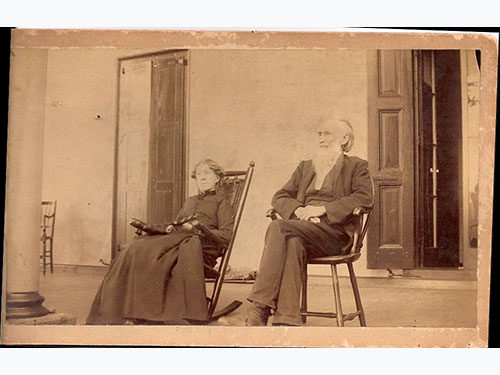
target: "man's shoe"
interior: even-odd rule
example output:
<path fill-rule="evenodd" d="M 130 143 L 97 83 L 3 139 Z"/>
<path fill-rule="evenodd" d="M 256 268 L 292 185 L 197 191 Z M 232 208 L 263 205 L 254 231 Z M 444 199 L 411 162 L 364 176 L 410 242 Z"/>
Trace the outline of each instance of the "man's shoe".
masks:
<path fill-rule="evenodd" d="M 252 302 L 249 307 L 247 312 L 247 316 L 246 325 L 249 326 L 266 326 L 270 315 L 270 307 L 261 304 L 256 302 Z"/>

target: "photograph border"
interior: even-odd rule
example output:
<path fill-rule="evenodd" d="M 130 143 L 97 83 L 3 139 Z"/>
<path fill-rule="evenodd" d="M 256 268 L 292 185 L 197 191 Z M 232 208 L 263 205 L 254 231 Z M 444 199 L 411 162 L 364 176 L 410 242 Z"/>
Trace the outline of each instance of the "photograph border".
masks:
<path fill-rule="evenodd" d="M 48 48 L 71 49 L 154 49 L 160 50 L 183 49 L 355 49 L 363 50 L 386 49 L 479 49 L 481 53 L 481 83 L 479 181 L 479 234 L 477 280 L 477 324 L 475 328 L 389 327 L 343 327 L 245 327 L 195 326 L 34 326 L 6 324 L 4 314 L 2 320 L 2 343 L 12 345 L 47 345 L 216 346 L 303 347 L 486 347 L 488 342 L 489 299 L 490 295 L 492 224 L 498 55 L 498 41 L 491 35 L 479 33 L 450 33 L 414 32 L 396 33 L 374 32 L 280 32 L 250 31 L 174 31 L 152 30 L 41 30 L 17 29 L 12 32 L 11 48 L 42 49 Z M 4 293 L 6 273 L 4 268 Z"/>

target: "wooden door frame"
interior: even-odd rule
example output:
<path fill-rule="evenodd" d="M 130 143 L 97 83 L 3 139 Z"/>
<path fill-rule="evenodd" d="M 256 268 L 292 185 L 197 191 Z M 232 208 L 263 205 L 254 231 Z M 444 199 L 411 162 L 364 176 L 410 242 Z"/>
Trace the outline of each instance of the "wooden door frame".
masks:
<path fill-rule="evenodd" d="M 191 57 L 190 49 L 171 49 L 166 50 L 137 54 L 116 58 L 116 73 L 117 84 L 115 94 L 116 92 L 115 128 L 114 132 L 113 183 L 112 212 L 112 226 L 111 247 L 110 252 L 112 260 L 116 254 L 117 238 L 116 222 L 118 221 L 117 212 L 118 175 L 119 139 L 118 140 L 119 128 L 120 100 L 120 80 L 122 64 L 123 61 L 151 57 L 151 71 L 152 69 L 152 62 L 155 57 L 167 54 L 178 53 L 182 53 L 187 63 L 188 68 Z M 183 183 L 184 189 L 183 199 L 186 199 L 188 192 L 189 175 L 188 166 L 189 144 L 188 140 L 189 136 L 188 119 L 189 95 L 190 79 L 189 68 L 184 69 L 184 96 L 183 121 L 182 128 L 184 133 L 183 138 L 184 142 L 183 146 L 184 150 L 183 160 L 184 168 L 184 179 Z"/>
<path fill-rule="evenodd" d="M 423 262 L 422 239 L 419 235 L 422 230 L 423 216 L 420 209 L 421 205 L 420 203 L 422 198 L 420 197 L 421 191 L 421 170 L 420 162 L 421 160 L 420 150 L 421 152 L 419 132 L 420 134 L 420 123 L 423 109 L 422 102 L 422 91 L 420 85 L 420 79 L 423 67 L 421 61 L 422 57 L 418 50 L 412 50 L 413 68 L 413 83 L 414 127 L 414 164 L 415 206 L 415 221 L 414 225 L 415 247 L 415 268 L 422 268 Z"/>

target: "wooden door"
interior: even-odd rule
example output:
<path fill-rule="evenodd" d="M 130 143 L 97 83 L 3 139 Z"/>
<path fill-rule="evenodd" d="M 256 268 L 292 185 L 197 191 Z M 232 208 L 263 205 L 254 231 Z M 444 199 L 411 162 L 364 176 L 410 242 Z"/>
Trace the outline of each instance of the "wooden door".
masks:
<path fill-rule="evenodd" d="M 112 252 L 113 258 L 119 248 L 134 237 L 135 233 L 129 223 L 133 217 L 152 223 L 161 223 L 171 221 L 180 208 L 185 196 L 185 91 L 184 87 L 185 77 L 186 51 L 175 51 L 121 59 L 119 67 L 118 130 L 117 129 L 115 211 Z"/>
<path fill-rule="evenodd" d="M 128 223 L 132 217 L 147 219 L 147 206 L 148 172 L 151 94 L 151 58 L 121 60 L 119 68 L 119 83 L 117 147 L 116 183 L 115 206 L 115 227 L 113 233 L 113 257 L 117 249 L 134 237 L 134 230 Z"/>
<path fill-rule="evenodd" d="M 367 258 L 367 267 L 372 269 L 401 268 L 415 268 L 414 210 L 414 137 L 412 52 L 408 50 L 380 50 L 368 52 L 368 82 L 369 86 L 368 93 L 369 100 L 368 121 L 369 126 L 368 137 L 370 171 L 375 183 L 375 205 L 368 235 Z"/>
<path fill-rule="evenodd" d="M 184 117 L 184 108 L 185 92 L 184 88 L 186 59 L 184 53 L 173 53 L 169 55 L 162 55 L 154 57 L 153 64 L 152 97 L 150 151 L 150 165 L 148 205 L 148 222 L 159 223 L 171 222 L 181 207 L 185 196 L 185 151 L 184 142 L 185 136 Z"/>

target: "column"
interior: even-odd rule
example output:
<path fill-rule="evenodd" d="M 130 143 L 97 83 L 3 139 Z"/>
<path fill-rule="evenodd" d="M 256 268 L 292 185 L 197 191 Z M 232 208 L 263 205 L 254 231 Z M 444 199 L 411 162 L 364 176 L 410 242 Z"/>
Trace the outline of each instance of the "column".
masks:
<path fill-rule="evenodd" d="M 7 154 L 5 237 L 6 287 L 7 288 L 6 313 L 7 318 L 28 318 L 46 315 L 48 311 L 42 304 L 44 299 L 39 293 L 40 259 L 40 220 L 41 212 L 43 153 L 44 119 L 47 61 L 47 49 L 13 49 L 11 56 L 10 94 Z"/>

